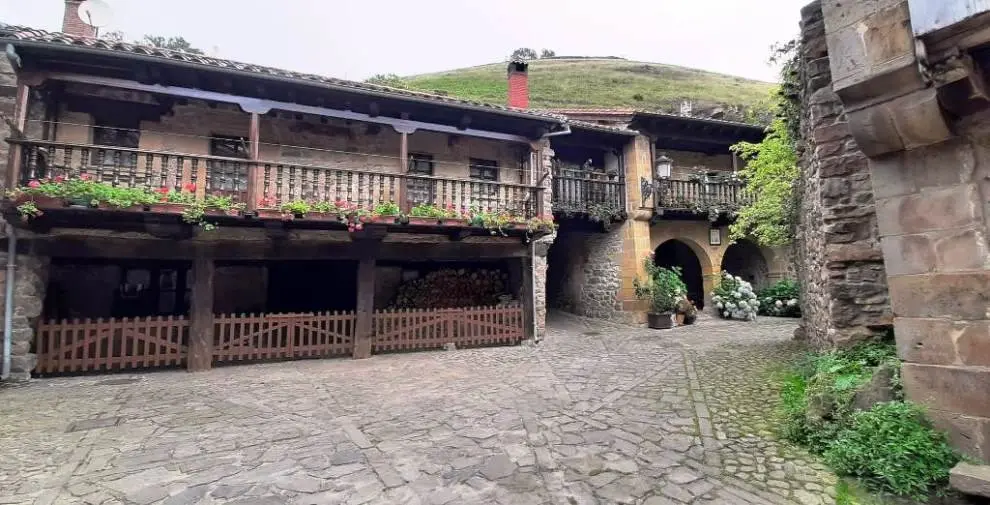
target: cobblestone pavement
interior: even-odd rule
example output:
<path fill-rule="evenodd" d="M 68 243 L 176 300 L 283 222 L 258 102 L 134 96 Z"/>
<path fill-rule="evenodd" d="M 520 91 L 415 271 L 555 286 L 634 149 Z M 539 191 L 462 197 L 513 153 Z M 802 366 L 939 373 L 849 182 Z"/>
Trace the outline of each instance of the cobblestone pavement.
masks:
<path fill-rule="evenodd" d="M 739 504 L 818 505 L 830 503 L 834 477 L 805 455 L 774 440 L 768 418 L 775 392 L 762 373 L 770 366 L 793 358 L 798 351 L 788 340 L 794 323 L 780 320 L 743 323 L 703 319 L 693 326 L 659 333 L 554 314 L 548 338 L 538 346 L 379 356 L 369 360 L 302 361 L 221 368 L 205 373 L 168 372 L 39 380 L 23 386 L 0 389 L 0 503 L 49 504 L 542 504 Z"/>

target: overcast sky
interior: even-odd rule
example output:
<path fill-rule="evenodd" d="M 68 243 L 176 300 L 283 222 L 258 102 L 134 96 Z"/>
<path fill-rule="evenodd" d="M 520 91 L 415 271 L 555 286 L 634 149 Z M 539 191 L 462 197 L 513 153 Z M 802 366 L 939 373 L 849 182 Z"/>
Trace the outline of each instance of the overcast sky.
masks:
<path fill-rule="evenodd" d="M 551 48 L 559 55 L 619 56 L 634 60 L 675 64 L 764 80 L 776 80 L 776 71 L 766 63 L 772 44 L 791 39 L 798 33 L 799 9 L 811 0 L 438 0 L 104 0 L 113 12 L 103 31 L 121 30 L 129 40 L 148 34 L 180 35 L 204 51 L 224 58 L 342 78 L 360 80 L 376 73 L 415 74 L 503 61 L 516 47 Z M 51 30 L 61 29 L 64 0 L 0 0 L 0 21 Z"/>

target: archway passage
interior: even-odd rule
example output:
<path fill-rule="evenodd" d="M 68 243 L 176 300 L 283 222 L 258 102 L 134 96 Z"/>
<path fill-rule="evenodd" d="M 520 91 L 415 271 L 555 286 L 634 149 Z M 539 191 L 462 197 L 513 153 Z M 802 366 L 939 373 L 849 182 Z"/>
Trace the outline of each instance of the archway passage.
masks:
<path fill-rule="evenodd" d="M 721 270 L 742 278 L 752 284 L 755 289 L 765 288 L 768 282 L 769 270 L 767 262 L 760 248 L 753 242 L 746 240 L 739 240 L 727 248 L 721 263 Z"/>
<path fill-rule="evenodd" d="M 700 260 L 691 248 L 686 244 L 678 240 L 668 240 L 656 248 L 653 262 L 658 266 L 667 268 L 676 267 L 681 268 L 682 278 L 686 285 L 688 298 L 700 309 L 704 308 L 704 295 L 703 274 Z"/>

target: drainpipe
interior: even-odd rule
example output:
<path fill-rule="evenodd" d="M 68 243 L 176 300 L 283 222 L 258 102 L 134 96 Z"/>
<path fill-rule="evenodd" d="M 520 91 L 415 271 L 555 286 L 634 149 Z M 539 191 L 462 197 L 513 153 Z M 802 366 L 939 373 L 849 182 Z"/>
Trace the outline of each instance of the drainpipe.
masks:
<path fill-rule="evenodd" d="M 13 226 L 8 225 L 8 257 L 6 267 L 3 342 L 3 353 L 2 374 L 0 374 L 0 380 L 5 380 L 10 376 L 11 363 L 12 335 L 13 301 L 15 279 L 16 253 L 16 233 Z"/>

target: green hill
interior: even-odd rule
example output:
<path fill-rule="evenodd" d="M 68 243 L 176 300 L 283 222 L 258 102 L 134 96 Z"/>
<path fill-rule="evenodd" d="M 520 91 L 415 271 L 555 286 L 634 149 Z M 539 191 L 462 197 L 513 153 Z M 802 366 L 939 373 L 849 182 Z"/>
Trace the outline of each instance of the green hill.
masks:
<path fill-rule="evenodd" d="M 691 100 L 695 113 L 722 107 L 727 116 L 750 116 L 751 111 L 762 111 L 768 108 L 768 95 L 775 84 L 677 66 L 632 61 L 615 58 L 551 58 L 530 61 L 530 108 L 629 108 L 677 112 L 682 101 Z M 506 63 L 486 65 L 402 78 L 407 87 L 462 98 L 501 104 L 506 102 Z"/>

